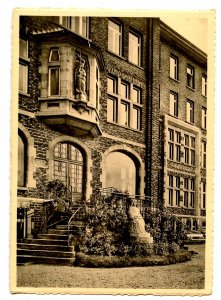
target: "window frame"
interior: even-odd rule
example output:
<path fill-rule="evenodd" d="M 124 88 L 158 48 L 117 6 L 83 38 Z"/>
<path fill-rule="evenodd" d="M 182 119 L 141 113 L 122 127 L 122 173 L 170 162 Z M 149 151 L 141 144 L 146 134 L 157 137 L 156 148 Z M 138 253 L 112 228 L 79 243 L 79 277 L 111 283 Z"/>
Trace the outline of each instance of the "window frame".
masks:
<path fill-rule="evenodd" d="M 170 106 L 169 104 L 170 110 L 170 115 L 171 115 L 178 118 L 179 112 L 178 98 L 178 94 L 172 91 L 170 91 Z"/>
<path fill-rule="evenodd" d="M 83 37 L 88 39 L 89 37 L 89 26 L 90 20 L 89 22 L 89 17 L 85 16 L 60 16 L 59 19 L 59 23 L 63 26 L 67 28 L 76 34 L 77 34 Z M 75 28 L 76 26 L 75 21 L 76 23 L 76 18 L 79 18 L 79 33 Z M 86 20 L 86 24 L 84 28 L 83 24 L 83 18 L 87 19 Z M 64 20 L 65 17 L 67 21 L 66 24 L 63 24 L 66 22 L 62 21 Z M 85 35 L 84 33 L 85 30 Z M 74 23 L 74 27 L 73 25 Z"/>
<path fill-rule="evenodd" d="M 29 68 L 29 64 L 30 60 L 29 59 L 29 43 L 28 39 L 21 37 L 19 39 L 19 81 L 18 88 L 19 92 L 26 94 L 28 94 L 28 86 Z M 25 56 L 21 55 L 21 40 L 26 42 L 26 51 L 27 55 Z M 25 72 L 25 76 L 22 74 L 20 66 L 24 67 Z M 21 90 L 20 85 L 20 80 L 22 77 L 22 86 L 23 86 Z"/>
<path fill-rule="evenodd" d="M 129 29 L 128 40 L 128 60 L 129 62 L 134 64 L 138 66 L 141 66 L 142 58 L 142 38 L 141 34 L 134 32 L 136 31 L 130 30 Z M 137 45 L 134 46 L 134 42 L 133 44 L 131 37 L 130 39 L 130 35 L 137 38 Z M 136 55 L 137 60 L 133 58 L 134 49 L 135 47 Z"/>
<path fill-rule="evenodd" d="M 206 160 L 207 152 L 207 143 L 206 141 L 202 141 L 202 168 L 205 169 L 206 169 L 206 165 L 208 164 L 206 162 L 207 158 Z"/>
<path fill-rule="evenodd" d="M 207 128 L 207 109 L 204 107 L 202 107 L 201 122 L 202 129 L 206 130 Z"/>
<path fill-rule="evenodd" d="M 201 189 L 202 193 L 201 191 L 202 198 L 201 205 L 201 209 L 206 209 L 206 182 L 201 182 Z"/>
<path fill-rule="evenodd" d="M 205 97 L 207 97 L 207 76 L 203 74 L 202 77 L 202 95 Z"/>
<path fill-rule="evenodd" d="M 71 192 L 76 195 L 82 195 L 82 197 L 84 197 L 85 189 L 85 182 L 84 178 L 86 174 L 85 172 L 86 164 L 85 155 L 83 151 L 76 144 L 66 141 L 68 142 L 60 142 L 54 145 L 53 152 L 53 178 L 57 178 L 61 180 L 69 189 L 71 185 L 73 187 L 70 181 L 71 176 L 69 176 L 72 171 L 70 167 L 75 166 L 79 166 L 81 170 L 81 180 L 80 182 L 81 186 L 81 190 L 79 191 L 75 191 L 71 188 Z M 61 163 L 62 164 L 66 166 L 64 178 L 65 178 L 65 182 L 64 183 L 60 177 L 56 177 L 55 172 L 56 172 L 55 167 L 55 162 Z M 62 145 L 62 144 L 66 145 L 66 156 L 57 156 L 55 155 L 55 151 L 56 147 Z M 81 160 L 72 159 L 71 154 L 71 147 L 73 147 L 79 152 L 81 156 Z M 79 186 L 79 182 L 75 179 L 76 185 L 77 186 Z"/>
<path fill-rule="evenodd" d="M 61 85 L 60 66 L 49 66 L 48 71 L 48 96 L 51 97 L 55 97 L 60 96 L 60 87 Z M 58 71 L 58 94 L 51 94 L 51 71 L 55 69 L 59 70 Z"/>
<path fill-rule="evenodd" d="M 194 102 L 192 100 L 188 99 L 187 98 L 186 105 L 186 121 L 189 123 L 194 124 Z"/>
<path fill-rule="evenodd" d="M 108 111 L 108 106 L 107 109 L 107 122 L 115 123 L 117 125 L 121 126 L 135 130 L 141 131 L 142 129 L 142 89 L 136 85 L 134 85 L 127 81 L 115 76 L 116 75 L 109 74 L 107 79 L 107 97 L 109 101 L 114 101 L 113 107 L 115 107 L 112 113 L 112 117 L 110 117 L 110 113 Z M 123 105 L 128 108 L 124 112 L 122 109 Z M 134 91 L 138 92 L 136 96 L 134 102 Z M 124 122 L 125 118 L 126 118 L 126 122 Z M 136 119 L 135 116 L 135 111 L 136 113 Z M 126 117 L 125 116 L 126 112 Z"/>
<path fill-rule="evenodd" d="M 178 81 L 179 79 L 179 62 L 178 57 L 174 56 L 176 55 L 170 54 L 170 68 L 169 75 L 170 73 L 170 78 Z M 172 61 L 174 62 L 172 65 Z M 173 68 L 173 73 L 172 71 Z"/>
<path fill-rule="evenodd" d="M 48 62 L 51 63 L 49 62 L 53 63 L 56 62 L 54 63 L 59 62 L 60 62 L 60 55 L 59 48 L 51 48 L 50 50 Z M 57 60 L 53 60 L 51 59 L 53 54 L 53 50 L 54 52 L 55 50 L 59 53 L 58 54 L 59 59 Z"/>
<path fill-rule="evenodd" d="M 192 88 L 190 89 L 195 89 L 195 71 L 194 67 L 188 64 L 187 67 L 186 71 L 187 73 L 187 87 Z M 189 74 L 188 70 L 188 68 L 191 72 Z"/>
<path fill-rule="evenodd" d="M 110 19 L 108 19 L 108 51 L 109 51 L 119 56 L 122 56 L 122 44 L 123 46 L 122 37 L 122 25 L 120 22 Z M 111 28 L 111 23 L 118 26 L 119 27 L 119 31 L 115 30 L 113 26 Z M 117 46 L 115 44 L 116 38 L 117 36 L 119 45 L 117 45 Z M 112 42 L 111 39 L 111 35 L 113 36 Z M 116 52 L 116 47 L 118 46 L 118 48 Z M 112 31 L 113 31 L 112 34 L 109 33 Z"/>

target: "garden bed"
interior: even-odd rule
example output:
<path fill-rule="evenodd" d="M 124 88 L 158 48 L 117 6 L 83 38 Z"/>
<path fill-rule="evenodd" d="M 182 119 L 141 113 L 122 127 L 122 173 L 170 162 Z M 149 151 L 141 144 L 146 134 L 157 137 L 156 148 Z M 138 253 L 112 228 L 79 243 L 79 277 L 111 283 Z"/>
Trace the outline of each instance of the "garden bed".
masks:
<path fill-rule="evenodd" d="M 143 266 L 159 266 L 180 263 L 185 262 L 191 260 L 192 254 L 187 250 L 180 250 L 180 251 L 166 255 L 158 256 L 160 255 L 152 255 L 145 257 L 133 256 L 135 257 L 125 256 L 102 256 L 88 255 L 80 252 L 76 254 L 76 258 L 75 263 L 76 266 L 84 267 L 99 268 L 111 268 Z"/>

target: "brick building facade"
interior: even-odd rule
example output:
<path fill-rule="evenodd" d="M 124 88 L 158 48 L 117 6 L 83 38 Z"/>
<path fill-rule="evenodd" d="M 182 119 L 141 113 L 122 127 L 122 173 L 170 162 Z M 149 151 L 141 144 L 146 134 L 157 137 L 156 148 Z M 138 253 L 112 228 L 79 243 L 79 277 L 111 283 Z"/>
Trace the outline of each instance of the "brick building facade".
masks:
<path fill-rule="evenodd" d="M 156 18 L 53 17 L 20 17 L 18 135 L 18 207 L 28 207 L 27 214 L 32 215 L 32 222 L 26 225 L 26 235 L 41 221 L 38 211 L 41 211 L 42 204 L 46 201 L 44 186 L 47 181 L 58 178 L 70 189 L 76 201 L 90 201 L 90 196 L 101 188 L 113 186 L 118 190 L 133 195 L 145 196 L 154 201 L 161 201 L 175 214 L 193 227 L 205 225 L 205 188 L 206 176 L 205 172 L 206 132 L 206 92 L 202 95 L 202 87 L 206 88 L 206 55 Z M 194 111 L 194 121 L 190 112 L 191 106 Z M 178 147 L 179 157 L 174 158 Z"/>

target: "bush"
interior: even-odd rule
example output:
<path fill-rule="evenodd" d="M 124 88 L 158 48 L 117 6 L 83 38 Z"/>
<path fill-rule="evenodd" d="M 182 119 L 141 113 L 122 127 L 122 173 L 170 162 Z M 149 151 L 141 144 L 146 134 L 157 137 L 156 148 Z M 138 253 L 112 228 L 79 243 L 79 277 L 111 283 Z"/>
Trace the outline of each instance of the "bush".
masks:
<path fill-rule="evenodd" d="M 153 256 L 143 257 L 136 256 L 134 257 L 126 256 L 122 257 L 114 256 L 103 256 L 87 255 L 83 253 L 77 253 L 76 256 L 75 265 L 80 267 L 103 268 L 114 268 L 121 267 L 144 266 L 156 266 L 172 264 L 184 262 L 191 260 L 191 256 L 192 256 L 190 252 L 186 250 L 183 250 L 178 252 L 163 256 L 151 255 Z"/>

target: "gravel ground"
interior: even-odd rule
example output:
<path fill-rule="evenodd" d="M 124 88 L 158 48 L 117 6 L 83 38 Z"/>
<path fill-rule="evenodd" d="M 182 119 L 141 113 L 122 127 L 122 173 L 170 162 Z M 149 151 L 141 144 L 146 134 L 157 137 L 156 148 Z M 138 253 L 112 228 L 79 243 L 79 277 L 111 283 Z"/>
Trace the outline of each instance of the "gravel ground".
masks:
<path fill-rule="evenodd" d="M 204 289 L 204 281 L 205 249 L 205 245 L 192 245 L 188 247 L 190 250 L 194 250 L 199 253 L 193 256 L 191 261 L 173 265 L 149 267 L 140 267 L 120 268 L 108 269 L 86 268 L 66 266 L 40 265 L 25 265 L 17 267 L 17 287 L 44 287 L 77 288 L 107 288 L 158 289 Z"/>

